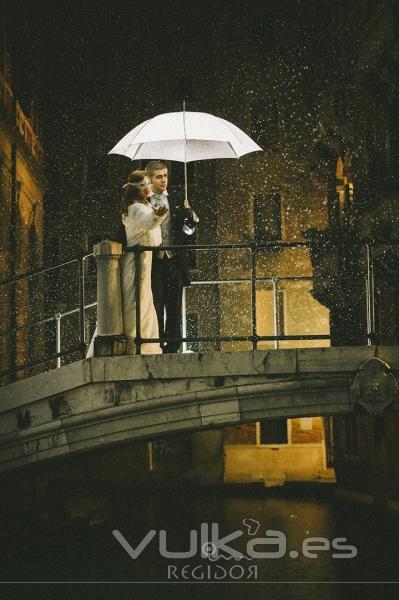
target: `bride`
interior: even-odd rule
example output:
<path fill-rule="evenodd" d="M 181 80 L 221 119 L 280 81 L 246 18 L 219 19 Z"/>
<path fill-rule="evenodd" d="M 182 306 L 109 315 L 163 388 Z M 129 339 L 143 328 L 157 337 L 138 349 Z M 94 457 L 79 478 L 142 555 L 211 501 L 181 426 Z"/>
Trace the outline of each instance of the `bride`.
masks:
<path fill-rule="evenodd" d="M 158 246 L 162 242 L 160 225 L 165 218 L 168 209 L 164 206 L 154 209 L 148 199 L 151 194 L 150 183 L 145 171 L 136 170 L 129 175 L 128 180 L 124 187 L 124 210 L 122 216 L 122 222 L 125 228 L 127 247 L 138 245 L 145 246 Z M 128 342 L 128 353 L 133 354 L 136 349 L 134 341 L 136 334 L 136 301 L 135 278 L 135 257 L 134 252 L 125 252 L 121 259 L 121 279 L 124 332 Z M 158 322 L 153 300 L 151 285 L 152 251 L 145 251 L 140 253 L 140 294 L 141 338 L 159 338 Z M 141 346 L 141 354 L 160 354 L 162 351 L 159 343 L 148 343 L 144 342 Z"/>
<path fill-rule="evenodd" d="M 123 186 L 124 190 L 122 221 L 126 235 L 126 247 L 139 246 L 159 246 L 162 240 L 160 225 L 165 218 L 168 210 L 164 204 L 154 210 L 148 200 L 151 194 L 150 183 L 145 171 L 136 170 L 129 174 L 127 183 Z M 134 340 L 136 336 L 136 310 L 135 253 L 131 251 L 124 253 L 121 258 L 121 280 L 123 323 L 123 332 L 127 339 L 127 351 L 130 355 L 135 353 L 136 347 Z M 153 300 L 151 285 L 152 251 L 142 251 L 140 255 L 140 290 L 141 338 L 159 338 L 158 322 Z M 141 354 L 161 354 L 162 350 L 159 343 L 153 342 L 143 342 L 141 346 Z M 97 335 L 97 328 L 96 328 L 87 353 L 86 358 L 94 356 L 94 340 Z"/>

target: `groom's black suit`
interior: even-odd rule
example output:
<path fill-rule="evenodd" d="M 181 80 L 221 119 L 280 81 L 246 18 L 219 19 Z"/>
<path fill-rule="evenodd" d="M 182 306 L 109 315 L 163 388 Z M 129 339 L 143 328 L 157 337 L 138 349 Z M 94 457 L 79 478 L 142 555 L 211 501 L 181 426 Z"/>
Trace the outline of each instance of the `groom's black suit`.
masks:
<path fill-rule="evenodd" d="M 152 287 L 154 303 L 158 319 L 160 338 L 181 338 L 181 316 L 183 287 L 190 285 L 189 262 L 189 250 L 173 250 L 173 256 L 169 257 L 162 250 L 153 252 L 152 273 Z M 188 245 L 194 243 L 194 234 L 188 235 L 183 231 L 184 222 L 190 215 L 192 211 L 183 207 L 183 199 L 172 193 L 168 197 L 171 231 L 171 245 Z M 177 352 L 180 346 L 180 342 L 161 342 L 164 353 Z"/>

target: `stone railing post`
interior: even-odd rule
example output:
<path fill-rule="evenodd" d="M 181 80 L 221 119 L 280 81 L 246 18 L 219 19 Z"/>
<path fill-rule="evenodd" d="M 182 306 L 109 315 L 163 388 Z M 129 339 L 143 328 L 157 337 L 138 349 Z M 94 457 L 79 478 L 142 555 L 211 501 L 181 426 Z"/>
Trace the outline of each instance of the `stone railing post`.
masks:
<path fill-rule="evenodd" d="M 94 245 L 93 252 L 97 262 L 97 336 L 94 341 L 94 356 L 108 356 L 124 354 L 126 350 L 126 339 L 123 333 L 122 298 L 121 293 L 120 266 L 120 259 L 122 252 L 122 244 L 106 239 Z"/>

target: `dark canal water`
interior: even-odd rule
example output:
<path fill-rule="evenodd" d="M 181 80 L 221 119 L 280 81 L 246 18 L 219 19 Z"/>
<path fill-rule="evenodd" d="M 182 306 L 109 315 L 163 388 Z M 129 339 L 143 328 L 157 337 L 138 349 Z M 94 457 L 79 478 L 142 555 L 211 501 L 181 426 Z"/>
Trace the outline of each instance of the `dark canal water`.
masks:
<path fill-rule="evenodd" d="M 312 599 L 399 597 L 399 523 L 386 518 L 378 518 L 369 510 L 336 502 L 331 487 L 320 489 L 239 490 L 205 491 L 89 492 L 72 495 L 47 519 L 40 518 L 36 506 L 22 513 L 12 513 L 2 518 L 1 555 L 1 581 L 6 582 L 31 582 L 24 584 L 3 584 L 0 588 L 1 598 L 193 598 L 247 598 L 253 600 L 268 598 Z M 191 530 L 193 557 L 162 557 L 166 550 L 159 546 L 160 530 L 164 530 L 167 552 L 189 552 Z M 134 550 L 147 535 L 148 544 L 137 558 L 130 557 L 115 536 L 127 541 Z M 232 536 L 216 557 L 214 542 L 226 535 Z M 241 558 L 230 558 L 229 548 L 244 554 Z M 210 537 L 210 523 L 214 523 L 214 538 Z M 209 555 L 201 556 L 201 546 Z"/>

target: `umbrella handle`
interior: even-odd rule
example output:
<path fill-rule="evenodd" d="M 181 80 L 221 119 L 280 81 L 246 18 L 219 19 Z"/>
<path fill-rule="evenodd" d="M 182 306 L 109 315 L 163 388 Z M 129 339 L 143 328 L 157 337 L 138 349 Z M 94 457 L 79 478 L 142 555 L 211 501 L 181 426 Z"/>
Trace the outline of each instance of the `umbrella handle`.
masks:
<path fill-rule="evenodd" d="M 185 160 L 184 165 L 184 172 L 185 186 L 184 205 L 185 208 L 189 208 L 188 197 L 187 198 L 188 193 L 187 174 L 187 164 Z"/>
<path fill-rule="evenodd" d="M 189 207 L 188 199 L 187 195 L 188 195 L 187 171 L 186 152 L 186 140 L 185 119 L 185 101 L 183 98 L 183 121 L 185 140 L 185 150 L 184 171 L 184 184 L 185 188 L 184 197 L 184 207 L 187 208 Z"/>

